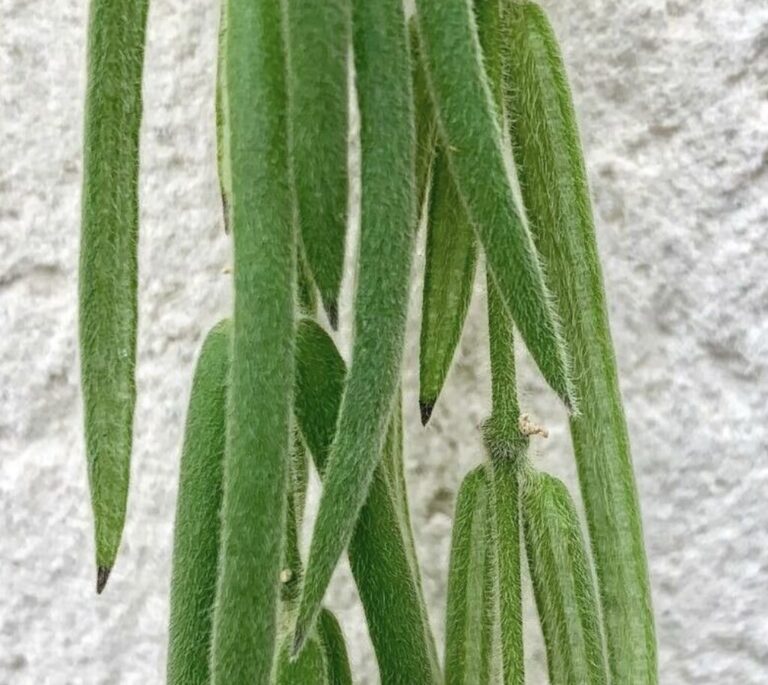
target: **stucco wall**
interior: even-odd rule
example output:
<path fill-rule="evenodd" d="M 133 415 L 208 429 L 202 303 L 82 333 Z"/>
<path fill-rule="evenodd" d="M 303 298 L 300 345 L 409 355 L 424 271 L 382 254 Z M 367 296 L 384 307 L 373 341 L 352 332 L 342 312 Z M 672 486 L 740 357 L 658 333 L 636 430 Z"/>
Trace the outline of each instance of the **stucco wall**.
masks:
<path fill-rule="evenodd" d="M 768 5 L 762 0 L 645 0 L 638 2 L 547 0 L 571 70 L 595 198 L 600 244 L 643 509 L 658 625 L 662 682 L 674 685 L 761 685 L 768 680 L 768 420 Z M 158 0 L 150 4 L 143 145 L 139 394 L 132 490 L 122 553 L 106 594 L 95 597 L 90 518 L 83 456 L 76 345 L 76 291 L 86 4 L 83 0 L 0 0 L 0 555 L 0 684 L 142 684 L 163 682 L 170 551 L 179 447 L 192 366 L 203 334 L 229 308 L 229 243 L 222 230 L 214 161 L 213 109 L 216 3 Z M 421 430 L 416 403 L 416 328 L 420 289 L 414 286 L 414 312 L 405 389 L 409 484 L 418 544 L 434 627 L 440 638 L 454 493 L 463 474 L 482 457 L 476 428 L 487 412 L 487 373 L 482 292 L 477 293 L 459 357 L 429 429 Z M 523 375 L 527 409 L 550 428 L 552 437 L 535 445 L 538 463 L 575 483 L 562 414 L 528 365 Z M 346 567 L 337 572 L 330 600 L 345 626 L 359 682 L 377 682 L 361 613 Z M 531 682 L 544 682 L 539 637 L 529 629 Z"/>

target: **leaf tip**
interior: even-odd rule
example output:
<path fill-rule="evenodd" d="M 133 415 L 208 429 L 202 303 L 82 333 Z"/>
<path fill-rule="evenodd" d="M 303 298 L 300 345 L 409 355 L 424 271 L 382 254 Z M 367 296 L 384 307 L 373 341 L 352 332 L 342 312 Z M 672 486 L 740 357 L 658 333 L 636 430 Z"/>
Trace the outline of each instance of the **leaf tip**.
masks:
<path fill-rule="evenodd" d="M 97 566 L 97 571 L 96 592 L 100 595 L 104 590 L 110 575 L 112 567 L 104 566 Z"/>
<path fill-rule="evenodd" d="M 421 420 L 423 426 L 426 426 L 432 414 L 434 407 L 434 402 L 423 401 L 419 401 Z"/>

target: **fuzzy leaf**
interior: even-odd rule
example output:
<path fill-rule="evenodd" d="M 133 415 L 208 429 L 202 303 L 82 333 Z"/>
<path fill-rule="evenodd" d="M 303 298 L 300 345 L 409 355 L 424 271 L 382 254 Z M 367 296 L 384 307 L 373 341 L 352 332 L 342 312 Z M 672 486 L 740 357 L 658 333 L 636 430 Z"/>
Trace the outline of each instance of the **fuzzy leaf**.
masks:
<path fill-rule="evenodd" d="M 287 495 L 286 514 L 284 524 L 283 546 L 280 576 L 280 597 L 283 603 L 282 612 L 285 618 L 281 620 L 281 626 L 292 623 L 291 613 L 295 611 L 300 592 L 303 570 L 300 548 L 300 540 L 308 477 L 308 457 L 298 430 L 294 428 L 294 434 L 290 456 L 289 473 L 289 485 Z"/>
<path fill-rule="evenodd" d="M 419 357 L 420 382 L 419 399 L 423 417 L 428 417 L 436 403 L 456 351 L 469 307 L 477 260 L 475 236 L 450 171 L 444 149 L 438 149 L 432 171 L 432 186 L 429 196 L 429 212 L 427 216 L 427 253 L 424 271 L 424 289 L 421 314 L 421 353 Z"/>
<path fill-rule="evenodd" d="M 448 167 L 445 150 L 438 149 L 433 165 L 427 224 L 427 240 L 420 343 L 420 386 L 419 401 L 423 417 L 428 419 L 443 386 L 460 339 L 471 297 L 477 257 L 474 233 Z"/>
<path fill-rule="evenodd" d="M 229 0 L 226 67 L 232 178 L 232 228 L 234 240 L 234 302 L 232 376 L 228 404 L 229 425 L 225 460 L 221 558 L 214 618 L 212 670 L 214 684 L 269 682 L 276 650 L 278 603 L 287 499 L 294 356 L 295 259 L 296 251 L 285 120 L 286 102 L 284 50 L 281 27 L 281 4 L 272 0 Z"/>
<path fill-rule="evenodd" d="M 495 577 L 494 559 L 489 531 L 491 520 L 489 513 L 488 482 L 484 466 L 479 466 L 467 475 L 459 490 L 454 521 L 448 584 L 448 601 L 446 615 L 446 646 L 445 665 L 446 685 L 485 685 L 491 681 L 492 672 L 494 607 L 493 596 Z"/>
<path fill-rule="evenodd" d="M 609 682 L 601 634 L 597 600 L 577 513 L 568 491 L 559 479 L 530 470 L 526 475 L 522 499 L 522 515 L 528 561 L 547 652 L 549 674 L 552 685 L 599 685 Z"/>
<path fill-rule="evenodd" d="M 212 622 L 219 554 L 223 467 L 226 436 L 226 399 L 230 367 L 231 321 L 223 321 L 211 330 L 204 343 L 197 363 L 191 391 L 181 458 L 174 538 L 173 565 L 170 599 L 170 620 L 167 674 L 167 685 L 207 685 L 210 681 L 209 663 Z"/>
<path fill-rule="evenodd" d="M 523 196 L 539 250 L 543 258 L 549 281 L 559 305 L 565 339 L 572 353 L 573 373 L 581 414 L 571 418 L 570 427 L 596 568 L 613 682 L 652 685 L 657 682 L 656 642 L 641 519 L 609 325 L 587 179 L 576 120 L 565 69 L 555 35 L 542 9 L 530 3 L 510 3 L 508 110 Z"/>
<path fill-rule="evenodd" d="M 297 247 L 297 289 L 299 310 L 303 315 L 310 316 L 315 316 L 317 311 L 317 295 L 314 282 L 309 268 L 303 246 L 300 243 Z"/>
<path fill-rule="evenodd" d="M 88 36 L 88 68 L 85 116 L 84 167 L 79 283 L 81 373 L 89 483 L 94 517 L 98 593 L 103 590 L 116 558 L 124 525 L 129 482 L 135 396 L 135 371 L 137 323 L 137 281 L 139 134 L 142 112 L 142 76 L 148 0 L 91 0 Z"/>

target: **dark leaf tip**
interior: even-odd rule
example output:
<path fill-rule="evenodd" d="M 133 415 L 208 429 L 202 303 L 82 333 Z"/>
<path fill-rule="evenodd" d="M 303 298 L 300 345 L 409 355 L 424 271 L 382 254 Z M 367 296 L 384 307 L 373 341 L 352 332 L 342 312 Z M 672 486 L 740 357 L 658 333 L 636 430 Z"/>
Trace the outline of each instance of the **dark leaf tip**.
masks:
<path fill-rule="evenodd" d="M 419 401 L 421 420 L 423 426 L 426 426 L 432 414 L 434 406 L 434 402 L 425 402 Z"/>
<path fill-rule="evenodd" d="M 101 594 L 105 587 L 109 578 L 112 568 L 104 566 L 97 566 L 97 577 L 96 590 L 97 594 Z"/>

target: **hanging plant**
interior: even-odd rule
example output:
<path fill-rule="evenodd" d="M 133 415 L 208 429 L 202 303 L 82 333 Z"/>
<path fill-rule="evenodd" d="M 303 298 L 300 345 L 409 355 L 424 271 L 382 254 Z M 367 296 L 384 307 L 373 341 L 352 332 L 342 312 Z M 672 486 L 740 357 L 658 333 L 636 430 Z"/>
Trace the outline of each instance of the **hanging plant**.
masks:
<path fill-rule="evenodd" d="M 383 683 L 524 683 L 521 550 L 525 548 L 553 684 L 656 684 L 655 638 L 641 523 L 607 314 L 585 168 L 565 68 L 548 18 L 536 3 L 507 0 L 417 0 L 410 20 L 402 0 L 222 0 L 216 96 L 217 154 L 223 217 L 233 248 L 234 311 L 206 337 L 195 371 L 182 450 L 173 557 L 168 684 L 353 683 L 342 627 L 322 602 L 341 555 L 348 553 Z M 103 591 L 116 560 L 125 520 L 135 400 L 139 138 L 147 0 L 91 0 L 80 287 L 80 330 L 86 447 L 94 519 L 98 593 Z M 493 411 L 482 428 L 486 453 L 459 489 L 449 572 L 445 656 L 441 665 L 429 622 L 409 515 L 403 460 L 401 381 L 414 242 L 421 222 L 427 232 L 420 346 L 420 416 L 425 425 L 438 406 L 462 332 L 479 263 L 485 266 Z M 572 499 L 562 482 L 537 470 L 527 452 L 532 436 L 544 432 L 521 413 L 516 387 L 514 341 L 519 337 L 568 415 L 588 527 L 584 533 Z M 349 367 L 334 342 L 345 253 L 349 187 L 347 159 L 351 92 L 360 112 L 361 218 Z M 306 559 L 299 544 L 310 459 L 322 480 L 322 492 Z"/>

